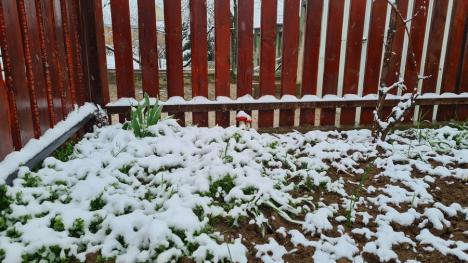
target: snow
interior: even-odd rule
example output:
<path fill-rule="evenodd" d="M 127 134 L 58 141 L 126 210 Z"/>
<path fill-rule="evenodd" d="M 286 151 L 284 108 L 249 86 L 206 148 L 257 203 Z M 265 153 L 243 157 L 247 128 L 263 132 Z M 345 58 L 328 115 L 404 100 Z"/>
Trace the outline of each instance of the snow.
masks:
<path fill-rule="evenodd" d="M 115 257 L 116 262 L 167 262 L 188 257 L 197 262 L 216 262 L 223 261 L 246 262 L 253 256 L 264 262 L 283 262 L 302 247 L 311 248 L 312 253 L 306 261 L 333 262 L 344 259 L 362 263 L 367 252 L 374 255 L 381 261 L 400 260 L 396 247 L 401 246 L 416 253 L 432 250 L 467 261 L 466 230 L 461 238 L 456 235 L 438 236 L 434 234 L 455 225 L 452 220 L 468 219 L 468 208 L 459 203 L 440 200 L 434 196 L 435 185 L 441 180 L 451 183 L 460 182 L 467 173 L 460 158 L 466 151 L 466 142 L 460 141 L 463 131 L 450 127 L 435 129 L 396 131 L 388 136 L 388 140 L 380 143 L 384 153 L 377 152 L 370 130 L 292 132 L 285 134 L 261 134 L 252 129 L 235 127 L 221 128 L 180 127 L 175 120 L 168 119 L 148 128 L 152 136 L 137 139 L 131 130 L 124 130 L 120 124 L 95 129 L 74 146 L 74 151 L 69 161 L 63 162 L 52 157 L 46 158 L 39 169 L 31 171 L 22 166 L 19 176 L 6 191 L 14 199 L 6 212 L 0 212 L 0 218 L 7 220 L 6 229 L 0 230 L 0 247 L 5 253 L 5 262 L 21 262 L 23 255 L 35 253 L 43 247 L 59 245 L 63 254 L 83 261 L 89 253 L 100 252 L 104 258 Z M 233 226 L 257 229 L 259 235 L 264 235 L 264 241 L 256 243 L 240 232 L 228 235 L 213 227 L 212 221 L 215 217 L 229 221 Z M 355 188 L 367 164 L 371 163 L 379 171 L 365 182 L 352 212 L 353 222 L 348 228 L 346 214 L 352 193 L 348 187 Z M 59 127 L 95 110 L 94 105 L 85 105 L 71 114 Z M 77 219 L 82 219 L 84 227 L 82 235 L 75 238 L 71 233 Z M 432 139 L 443 139 L 451 147 L 437 147 Z M 60 219 L 64 229 L 55 229 L 51 222 Z M 14 228 L 20 233 L 19 237 L 11 237 L 6 233 Z M 431 140 L 416 138 L 420 131 Z M 276 229 L 278 219 L 286 223 Z M 31 178 L 41 178 L 33 185 Z M 172 98 L 172 104 L 182 99 Z M 386 183 L 371 185 L 375 181 Z M 330 199 L 320 193 L 335 197 Z"/>
<path fill-rule="evenodd" d="M 52 142 L 54 141 L 90 114 L 91 114 L 97 110 L 97 107 L 93 104 L 87 103 L 80 107 L 75 107 L 75 110 L 69 113 L 65 120 L 58 122 L 53 128 L 49 129 L 38 139 L 32 139 L 19 151 L 13 152 L 6 156 L 2 162 L 0 162 L 0 184 L 4 183 L 8 175 L 14 172 L 22 164 L 24 164 L 48 146 Z"/>

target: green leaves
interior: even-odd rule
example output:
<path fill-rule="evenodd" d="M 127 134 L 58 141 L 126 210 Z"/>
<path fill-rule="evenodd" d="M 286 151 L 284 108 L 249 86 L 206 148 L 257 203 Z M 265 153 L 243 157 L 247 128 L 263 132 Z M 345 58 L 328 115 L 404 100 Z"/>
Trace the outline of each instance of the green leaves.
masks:
<path fill-rule="evenodd" d="M 134 133 L 136 137 L 144 137 L 152 135 L 147 129 L 151 126 L 156 124 L 161 120 L 162 105 L 158 105 L 158 101 L 153 105 L 151 105 L 150 100 L 148 94 L 145 93 L 144 97 L 143 104 L 137 103 L 136 107 L 132 107 L 131 121 L 124 124 L 125 128 L 130 128 Z"/>

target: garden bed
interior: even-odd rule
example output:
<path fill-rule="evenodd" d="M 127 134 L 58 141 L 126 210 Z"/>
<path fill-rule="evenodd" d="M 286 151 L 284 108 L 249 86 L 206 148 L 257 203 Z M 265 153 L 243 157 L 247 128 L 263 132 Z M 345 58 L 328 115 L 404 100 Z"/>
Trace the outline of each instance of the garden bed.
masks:
<path fill-rule="evenodd" d="M 7 262 L 32 261 L 42 259 L 52 262 L 74 261 L 159 262 L 177 261 L 274 262 L 379 262 L 383 261 L 458 262 L 468 261 L 468 134 L 466 126 L 443 127 L 436 129 L 414 129 L 393 132 L 385 142 L 373 143 L 370 130 L 330 131 L 313 131 L 303 134 L 296 132 L 278 135 L 260 134 L 255 131 L 233 127 L 227 128 L 180 127 L 175 120 L 164 120 L 148 129 L 148 137 L 138 138 L 119 124 L 100 128 L 88 134 L 69 151 L 45 159 L 40 169 L 33 171 L 23 167 L 12 186 L 2 186 L 0 193 L 0 258 Z"/>

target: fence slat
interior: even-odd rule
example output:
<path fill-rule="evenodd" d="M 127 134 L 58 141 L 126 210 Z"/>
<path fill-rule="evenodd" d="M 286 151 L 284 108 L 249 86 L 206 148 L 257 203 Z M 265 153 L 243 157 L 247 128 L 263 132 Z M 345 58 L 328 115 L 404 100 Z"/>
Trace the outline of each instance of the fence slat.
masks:
<path fill-rule="evenodd" d="M 16 1 L 2 0 L 0 3 L 0 11 L 1 15 L 0 20 L 1 44 L 3 60 L 5 69 L 6 83 L 8 90 L 10 90 L 9 95 L 12 124 L 13 128 L 12 130 L 15 149 L 19 149 L 30 139 L 34 137 L 33 120 L 32 122 L 30 99 L 25 69 L 24 53 L 20 25 L 17 11 L 18 11 Z"/>
<path fill-rule="evenodd" d="M 7 88 L 3 79 L 3 74 L 0 74 L 0 124 L 1 122 L 0 129 L 0 139 L 2 143 L 0 143 L 0 161 L 9 153 L 13 151 L 13 144 L 11 131 L 10 114 L 9 108 L 8 93 Z M 1 63 L 0 65 L 0 72 L 2 72 Z"/>
<path fill-rule="evenodd" d="M 40 51 L 39 29 L 37 20 L 34 0 L 19 0 L 18 4 L 23 37 L 23 45 L 25 54 L 26 68 L 26 72 L 28 80 L 28 87 L 30 91 L 30 95 L 33 118 L 34 133 L 36 138 L 39 138 L 44 131 L 50 127 L 45 82 Z"/>
<path fill-rule="evenodd" d="M 457 77 L 458 71 L 463 59 L 463 45 L 466 40 L 465 31 L 465 25 L 468 25 L 468 1 L 463 1 L 456 0 L 454 4 L 453 13 L 448 40 L 448 46 L 442 83 L 441 92 L 456 92 Z M 437 117 L 437 121 L 447 121 L 454 117 L 455 107 L 451 106 L 439 106 Z M 466 48 L 464 52 L 468 51 Z"/>
<path fill-rule="evenodd" d="M 83 81 L 89 97 L 91 101 L 101 105 L 106 105 L 109 101 L 109 92 L 107 72 L 106 51 L 104 35 L 103 16 L 102 1 L 92 1 L 80 0 L 78 3 L 79 32 L 81 36 L 83 36 L 80 43 L 83 51 L 82 57 L 83 63 Z"/>
<path fill-rule="evenodd" d="M 48 114 L 50 127 L 54 126 L 56 122 L 56 118 L 53 97 L 52 88 L 53 90 L 52 84 L 52 80 L 50 68 L 53 65 L 49 65 L 49 60 L 50 62 L 48 51 L 48 47 L 46 43 L 46 36 L 44 22 L 43 12 L 43 8 L 40 0 L 35 0 L 36 14 L 38 21 L 39 33 L 39 37 L 41 53 L 41 61 L 44 71 L 44 77 L 46 93 L 47 100 Z"/>
<path fill-rule="evenodd" d="M 362 41 L 364 26 L 364 20 L 366 9 L 366 0 L 352 0 L 350 6 L 350 10 L 348 26 L 345 69 L 344 68 L 343 89 L 343 94 L 358 94 L 358 86 L 360 71 L 361 54 L 363 41 Z M 344 125 L 350 125 L 354 124 L 355 118 L 355 108 L 342 108 L 341 112 L 340 123 Z"/>
<path fill-rule="evenodd" d="M 340 61 L 341 39 L 343 19 L 344 1 L 330 1 L 328 17 L 328 23 L 325 52 L 326 55 L 325 59 L 323 81 L 322 96 L 330 94 L 331 95 L 337 95 L 338 82 L 339 66 Z M 322 109 L 320 117 L 320 125 L 333 125 L 335 122 L 335 109 Z"/>
<path fill-rule="evenodd" d="M 300 0 L 284 0 L 283 29 L 282 65 L 281 80 L 281 95 L 296 95 L 296 83 L 298 59 L 299 24 L 299 16 Z M 292 127 L 294 124 L 294 110 L 281 110 L 280 113 L 279 125 L 282 127 Z"/>
<path fill-rule="evenodd" d="M 55 33 L 54 10 L 52 1 L 40 1 L 43 20 L 44 30 L 44 38 L 47 56 L 47 65 L 46 69 L 50 71 L 51 91 L 52 95 L 55 120 L 54 124 L 64 118 L 63 112 L 62 99 L 62 92 L 64 84 L 62 80 L 62 68 L 60 68 L 58 60 L 58 54 Z"/>
<path fill-rule="evenodd" d="M 248 94 L 252 94 L 253 68 L 253 63 L 252 59 L 253 55 L 253 0 L 243 0 L 238 2 L 238 14 L 237 29 L 238 31 L 237 36 L 238 40 L 237 57 L 237 96 L 239 97 Z"/>
<path fill-rule="evenodd" d="M 323 0 L 307 0 L 307 13 L 305 35 L 303 66 L 302 83 L 302 95 L 316 94 L 316 88 L 318 71 L 319 49 L 320 45 L 321 23 L 323 4 Z M 315 110 L 305 109 L 301 109 L 300 118 L 300 125 L 310 125 L 314 124 L 315 115 Z"/>
<path fill-rule="evenodd" d="M 183 76 L 182 45 L 182 37 L 181 39 L 182 31 L 181 8 L 181 1 L 164 0 L 165 37 L 166 46 L 167 84 L 168 96 L 184 96 Z M 178 114 L 174 116 L 182 123 L 185 123 L 185 118 L 184 114 Z"/>
<path fill-rule="evenodd" d="M 230 29 L 231 25 L 230 0 L 218 0 L 214 2 L 215 10 L 215 96 L 230 96 L 230 50 L 231 34 Z M 216 112 L 216 124 L 225 127 L 229 126 L 229 112 Z"/>
<path fill-rule="evenodd" d="M 143 91 L 147 93 L 151 97 L 159 97 L 159 83 L 158 60 L 157 40 L 156 21 L 155 2 L 146 0 L 138 0 L 138 15 L 139 33 L 140 55 L 142 78 Z"/>
<path fill-rule="evenodd" d="M 191 43 L 191 64 L 192 74 L 191 78 L 192 82 L 192 97 L 201 96 L 208 97 L 208 78 L 207 63 L 208 59 L 207 50 L 207 25 L 206 0 L 190 0 L 190 21 Z M 208 125 L 208 114 L 203 112 L 192 112 L 193 120 L 193 124 L 204 127 Z"/>
<path fill-rule="evenodd" d="M 63 36 L 67 68 L 67 73 L 69 84 L 69 95 L 72 105 L 76 104 L 77 100 L 76 99 L 76 88 L 75 67 L 75 63 L 73 53 L 74 51 L 72 47 L 72 40 L 71 38 L 67 11 L 68 7 L 67 6 L 66 0 L 60 0 L 60 5 L 62 24 L 63 32 L 64 36 Z"/>
<path fill-rule="evenodd" d="M 61 92 L 62 108 L 63 114 L 65 117 L 72 108 L 72 103 L 70 93 L 70 80 L 68 77 L 68 70 L 67 57 L 65 49 L 65 42 L 63 26 L 63 19 L 61 13 L 61 5 L 60 0 L 54 0 L 53 3 L 54 16 L 53 20 L 55 23 L 55 27 L 56 49 L 58 61 L 58 69 L 60 80 L 63 83 Z"/>
<path fill-rule="evenodd" d="M 460 57 L 461 61 L 460 64 L 460 68 L 458 72 L 458 78 L 456 87 L 455 92 L 458 93 L 468 92 L 468 34 L 465 30 L 465 38 L 463 47 L 464 47 L 463 57 Z M 466 121 L 468 118 L 468 111 L 467 106 L 461 105 L 462 106 L 457 106 L 455 114 L 456 118 L 461 121 Z M 466 30 L 468 26 L 468 18 L 464 26 Z"/>
<path fill-rule="evenodd" d="M 427 56 L 426 58 L 424 76 L 431 76 L 423 81 L 421 93 L 433 92 L 437 91 L 436 90 L 439 67 L 444 31 L 447 11 L 448 1 L 444 0 L 443 1 L 435 0 L 434 5 L 431 22 L 431 29 L 429 35 L 429 40 L 427 50 Z M 424 120 L 431 120 L 432 118 L 433 107 L 429 106 L 422 106 L 420 109 L 420 113 Z"/>
<path fill-rule="evenodd" d="M 366 66 L 364 80 L 363 95 L 372 94 L 376 94 L 378 89 L 379 84 L 380 68 L 382 56 L 382 52 L 384 37 L 385 26 L 387 7 L 387 1 L 373 1 L 372 6 L 369 33 Z M 361 114 L 361 124 L 369 124 L 373 122 L 373 118 L 372 113 L 373 109 L 369 108 L 363 108 Z"/>
<path fill-rule="evenodd" d="M 68 11 L 68 15 L 71 35 L 72 43 L 73 53 L 75 64 L 75 74 L 76 100 L 79 105 L 83 105 L 85 101 L 89 101 L 89 96 L 88 92 L 85 87 L 83 76 L 83 63 L 81 53 L 82 53 L 80 36 L 78 32 L 79 31 L 78 24 L 79 24 L 78 17 L 78 13 L 79 11 L 78 6 L 78 2 L 74 0 L 67 0 Z"/>
<path fill-rule="evenodd" d="M 112 31 L 113 35 L 114 51 L 116 70 L 117 95 L 119 98 L 124 97 L 135 97 L 135 90 L 133 76 L 133 58 L 132 43 L 130 23 L 129 2 L 126 0 L 111 0 Z"/>
<path fill-rule="evenodd" d="M 260 96 L 267 95 L 275 95 L 275 48 L 276 28 L 277 0 L 262 0 L 261 5 L 261 32 L 260 65 Z M 260 128 L 273 126 L 273 111 L 269 111 L 259 110 L 259 119 L 258 124 Z"/>

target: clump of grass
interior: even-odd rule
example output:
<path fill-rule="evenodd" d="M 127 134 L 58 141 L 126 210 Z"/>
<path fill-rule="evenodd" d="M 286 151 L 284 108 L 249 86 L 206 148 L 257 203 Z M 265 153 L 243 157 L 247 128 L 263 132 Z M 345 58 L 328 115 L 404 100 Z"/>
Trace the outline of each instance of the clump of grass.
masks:
<path fill-rule="evenodd" d="M 24 180 L 23 186 L 26 187 L 38 187 L 42 180 L 41 179 L 39 176 L 35 176 L 28 172 L 28 173 L 25 174 L 22 179 Z"/>
<path fill-rule="evenodd" d="M 0 185 L 0 211 L 4 211 L 8 209 L 9 209 L 10 205 L 12 201 L 12 199 L 7 193 L 7 186 L 5 185 Z"/>
<path fill-rule="evenodd" d="M 364 187 L 363 187 L 365 182 L 367 181 L 369 173 L 374 169 L 373 162 L 366 167 L 366 168 L 360 179 L 359 185 L 354 189 L 352 194 L 351 197 L 350 203 L 346 214 L 346 226 L 351 227 L 352 223 L 352 215 L 354 210 L 354 206 L 361 196 L 361 193 Z"/>
<path fill-rule="evenodd" d="M 229 193 L 232 188 L 234 188 L 235 184 L 234 183 L 234 178 L 230 175 L 226 175 L 226 176 L 218 180 L 213 182 L 210 186 L 210 192 L 211 196 L 215 196 L 218 191 L 218 189 L 222 189 L 225 193 Z"/>
<path fill-rule="evenodd" d="M 63 263 L 70 262 L 70 258 L 66 255 L 68 254 L 68 250 L 63 250 L 63 252 L 59 245 L 56 245 L 48 247 L 43 247 L 34 253 L 28 254 L 23 254 L 22 257 L 22 262 L 44 262 Z"/>
<path fill-rule="evenodd" d="M 90 222 L 89 227 L 89 231 L 94 234 L 94 233 L 98 232 L 101 227 L 101 225 L 104 220 L 105 219 L 100 216 L 97 216 Z"/>
<path fill-rule="evenodd" d="M 131 120 L 123 125 L 123 129 L 129 129 L 133 131 L 136 137 L 146 137 L 153 135 L 148 130 L 149 127 L 156 124 L 161 120 L 162 105 L 158 105 L 158 101 L 153 105 L 150 104 L 149 96 L 146 92 L 144 95 L 144 100 L 143 104 L 137 103 L 136 107 L 132 107 Z"/>
<path fill-rule="evenodd" d="M 6 233 L 7 237 L 14 239 L 16 238 L 20 238 L 22 234 L 14 227 L 9 229 L 8 229 Z"/>

